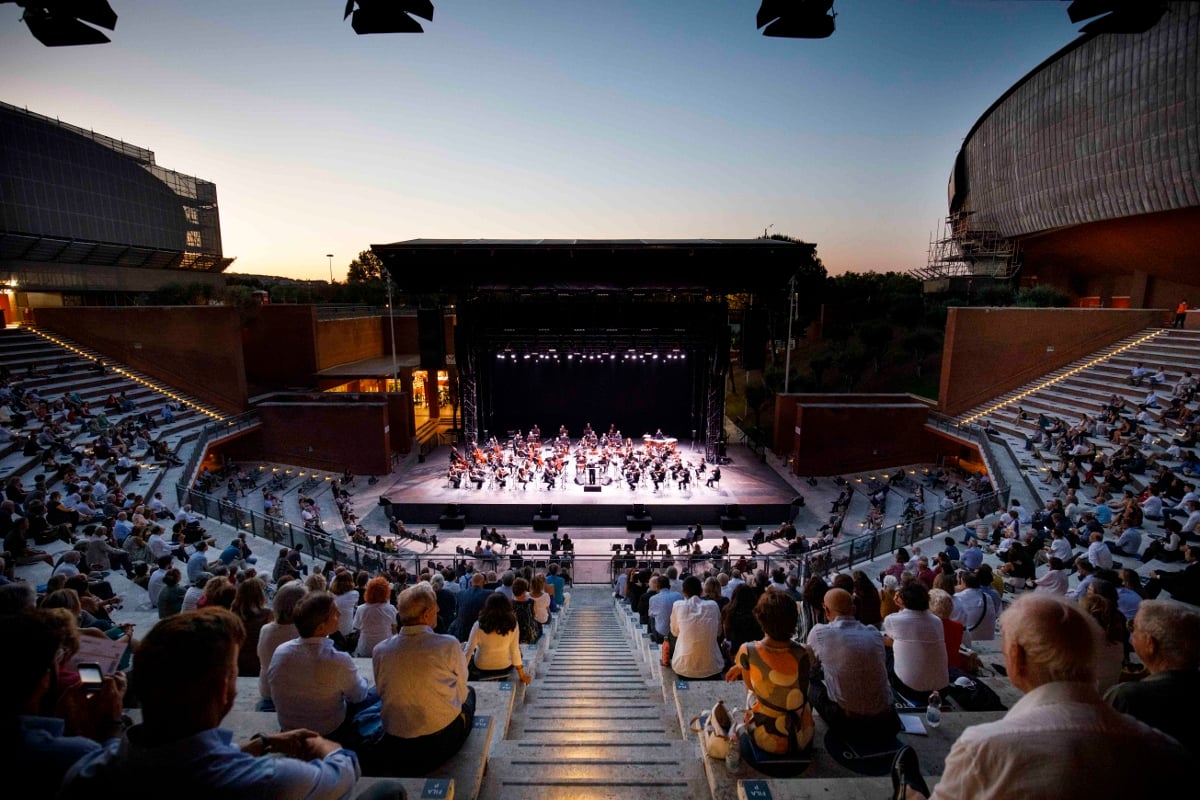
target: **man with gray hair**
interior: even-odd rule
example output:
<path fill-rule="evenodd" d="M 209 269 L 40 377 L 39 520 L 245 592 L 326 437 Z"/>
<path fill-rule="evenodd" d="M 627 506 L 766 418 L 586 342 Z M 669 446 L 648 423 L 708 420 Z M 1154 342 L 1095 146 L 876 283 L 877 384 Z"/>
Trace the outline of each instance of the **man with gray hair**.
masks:
<path fill-rule="evenodd" d="M 1097 623 L 1074 603 L 1055 595 L 1034 592 L 1020 595 L 1001 616 L 1002 649 L 1010 682 L 1025 694 L 1000 721 L 968 727 L 953 745 L 932 798 L 981 800 L 1016 797 L 1094 800 L 1098 798 L 1173 797 L 1192 779 L 1192 764 L 1179 742 L 1105 704 L 1095 689 L 1096 654 L 1103 634 Z M 909 798 L 930 794 L 920 774 L 916 752 L 907 746 L 898 753 L 893 768 L 893 781 L 907 785 Z"/>
<path fill-rule="evenodd" d="M 1104 697 L 1114 708 L 1174 737 L 1187 748 L 1193 758 L 1200 757 L 1200 730 L 1196 724 L 1200 714 L 1200 610 L 1177 602 L 1164 600 L 1143 600 L 1133 621 L 1132 645 L 1150 675 L 1142 680 L 1115 684 Z"/>
<path fill-rule="evenodd" d="M 384 734 L 382 740 L 360 750 L 365 775 L 424 776 L 458 752 L 471 731 L 475 710 L 475 691 L 468 684 L 468 666 L 461 646 L 456 637 L 434 633 L 438 615 L 437 598 L 431 584 L 422 582 L 403 590 L 397 601 L 399 633 L 377 645 L 372 655 L 375 680 L 381 699 Z"/>

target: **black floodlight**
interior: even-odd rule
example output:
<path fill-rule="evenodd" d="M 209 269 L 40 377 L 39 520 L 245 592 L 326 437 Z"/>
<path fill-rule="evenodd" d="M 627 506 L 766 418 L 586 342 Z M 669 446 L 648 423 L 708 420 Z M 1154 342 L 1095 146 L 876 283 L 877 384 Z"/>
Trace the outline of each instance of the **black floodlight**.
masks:
<path fill-rule="evenodd" d="M 352 28 L 358 35 L 384 33 L 423 33 L 423 28 L 410 14 L 432 21 L 434 10 L 431 0 L 347 0 L 344 19 L 353 15 Z"/>
<path fill-rule="evenodd" d="M 109 43 L 110 39 L 91 25 L 111 30 L 115 29 L 117 15 L 106 0 L 0 0 L 0 3 L 14 2 L 25 9 L 22 16 L 32 35 L 44 45 L 50 47 Z"/>
<path fill-rule="evenodd" d="M 827 38 L 834 32 L 836 14 L 831 12 L 834 0 L 763 0 L 757 15 L 757 28 L 763 28 L 763 36 L 790 38 Z"/>
<path fill-rule="evenodd" d="M 1068 8 L 1068 16 L 1073 23 L 1097 17 L 1080 29 L 1082 33 L 1144 33 L 1156 25 L 1168 8 L 1166 0 L 1072 0 Z"/>

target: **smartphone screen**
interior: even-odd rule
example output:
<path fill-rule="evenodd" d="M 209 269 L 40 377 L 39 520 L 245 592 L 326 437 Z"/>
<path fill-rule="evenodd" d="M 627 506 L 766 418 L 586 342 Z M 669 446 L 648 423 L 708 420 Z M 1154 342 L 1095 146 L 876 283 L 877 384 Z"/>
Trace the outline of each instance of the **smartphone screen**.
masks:
<path fill-rule="evenodd" d="M 96 692 L 100 690 L 103 684 L 103 673 L 99 664 L 87 662 L 77 664 L 77 669 L 79 673 L 83 687 L 88 692 Z"/>

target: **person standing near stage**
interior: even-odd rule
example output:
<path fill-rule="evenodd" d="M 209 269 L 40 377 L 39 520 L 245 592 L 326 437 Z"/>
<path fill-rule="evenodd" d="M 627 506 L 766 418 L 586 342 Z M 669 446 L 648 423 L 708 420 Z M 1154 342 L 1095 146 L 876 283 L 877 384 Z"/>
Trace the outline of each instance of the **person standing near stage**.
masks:
<path fill-rule="evenodd" d="M 1173 327 L 1177 329 L 1185 328 L 1186 316 L 1189 306 L 1186 299 L 1182 299 L 1177 306 L 1173 323 Z"/>

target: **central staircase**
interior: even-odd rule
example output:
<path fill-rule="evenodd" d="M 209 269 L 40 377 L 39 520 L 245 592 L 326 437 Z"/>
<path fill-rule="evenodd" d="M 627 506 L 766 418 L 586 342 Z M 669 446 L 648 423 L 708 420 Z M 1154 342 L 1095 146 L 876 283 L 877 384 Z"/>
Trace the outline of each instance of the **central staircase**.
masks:
<path fill-rule="evenodd" d="M 568 623 L 557 633 L 526 693 L 526 702 L 515 710 L 506 739 L 496 745 L 491 754 L 481 797 L 508 800 L 535 798 L 542 800 L 626 800 L 630 797 L 673 799 L 707 797 L 709 793 L 695 738 L 683 739 L 676 715 L 664 704 L 660 684 L 633 648 L 629 635 L 615 615 L 610 590 L 601 586 L 575 587 Z"/>

